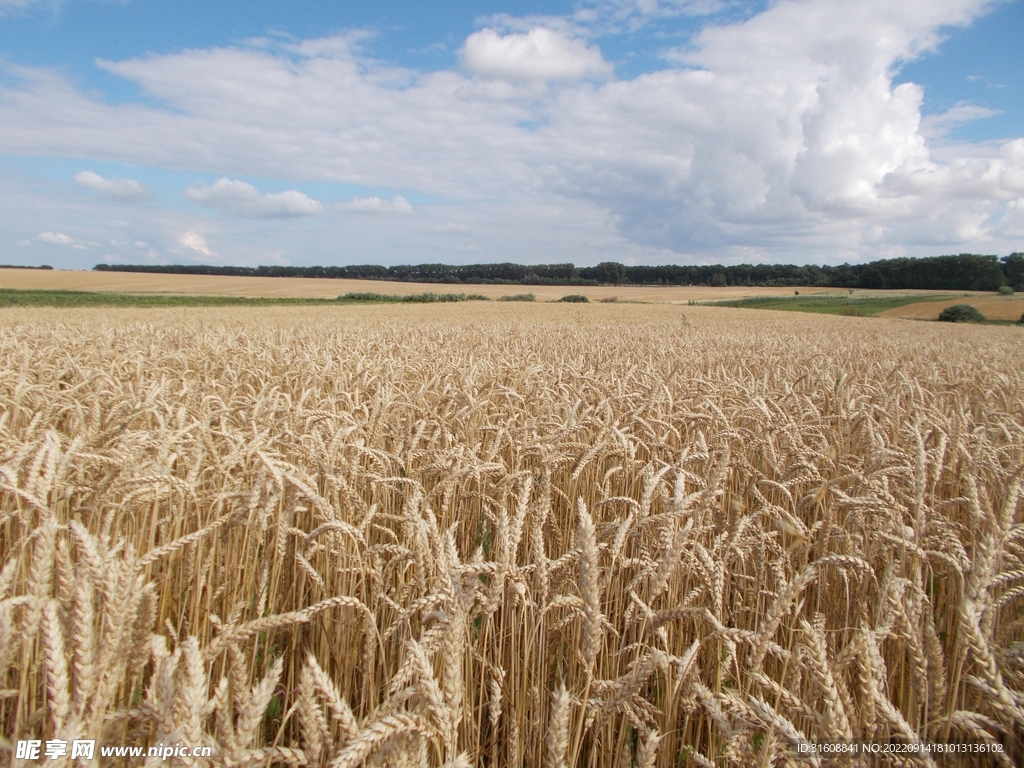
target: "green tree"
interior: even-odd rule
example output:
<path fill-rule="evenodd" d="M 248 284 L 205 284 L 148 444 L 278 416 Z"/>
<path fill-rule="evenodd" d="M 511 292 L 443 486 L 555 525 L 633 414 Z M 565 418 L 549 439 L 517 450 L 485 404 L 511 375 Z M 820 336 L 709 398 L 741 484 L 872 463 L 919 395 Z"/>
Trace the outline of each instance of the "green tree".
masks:
<path fill-rule="evenodd" d="M 623 282 L 626 276 L 626 267 L 620 263 L 614 262 L 601 262 L 596 266 L 597 280 L 601 283 L 618 285 Z"/>
<path fill-rule="evenodd" d="M 1024 253 L 1016 252 L 1002 258 L 1001 261 L 1002 270 L 1008 284 L 1016 291 L 1024 291 Z"/>

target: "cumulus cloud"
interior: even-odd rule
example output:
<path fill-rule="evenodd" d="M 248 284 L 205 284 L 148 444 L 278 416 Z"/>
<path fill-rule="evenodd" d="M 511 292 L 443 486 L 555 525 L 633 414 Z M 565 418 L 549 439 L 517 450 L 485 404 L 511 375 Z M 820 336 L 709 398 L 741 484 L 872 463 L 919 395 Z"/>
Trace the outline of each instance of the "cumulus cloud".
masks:
<path fill-rule="evenodd" d="M 205 236 L 201 233 L 195 230 L 191 230 L 182 234 L 178 239 L 178 245 L 187 250 L 195 254 L 207 257 L 216 255 L 210 248 Z"/>
<path fill-rule="evenodd" d="M 84 170 L 75 175 L 74 179 L 78 184 L 94 190 L 112 199 L 124 201 L 132 201 L 144 199 L 147 195 L 145 188 L 137 181 L 131 179 L 105 178 L 92 171 Z"/>
<path fill-rule="evenodd" d="M 337 204 L 337 209 L 344 212 L 377 215 L 399 213 L 408 213 L 412 212 L 412 207 L 404 197 L 396 195 L 391 201 L 375 196 L 355 199 Z"/>
<path fill-rule="evenodd" d="M 296 190 L 288 190 L 284 192 L 261 194 L 253 185 L 224 177 L 219 179 L 211 187 L 190 187 L 185 190 L 184 196 L 191 201 L 207 207 L 221 209 L 237 215 L 249 218 L 292 218 L 314 216 L 323 210 L 323 204 Z"/>
<path fill-rule="evenodd" d="M 83 250 L 87 247 L 86 243 L 73 238 L 66 234 L 59 232 L 45 231 L 39 233 L 36 238 L 39 242 L 58 245 L 68 246 L 76 249 Z"/>
<path fill-rule="evenodd" d="M 571 81 L 591 77 L 609 77 L 613 71 L 611 65 L 604 61 L 599 50 L 578 39 L 573 39 L 558 31 L 543 27 L 535 27 L 524 34 L 514 33 L 503 36 L 493 29 L 483 29 L 469 36 L 462 51 L 462 62 L 465 69 L 471 73 L 482 77 L 515 81 Z"/>
<path fill-rule="evenodd" d="M 559 122 L 568 147 L 567 170 L 559 180 L 569 192 L 606 204 L 620 215 L 619 227 L 629 238 L 677 250 L 714 248 L 724 243 L 781 250 L 798 246 L 877 253 L 880 246 L 870 235 L 879 224 L 891 242 L 958 242 L 966 232 L 983 231 L 1000 195 L 951 206 L 949 200 L 961 197 L 949 174 L 952 165 L 937 162 L 920 130 L 921 87 L 891 84 L 897 62 L 916 56 L 936 43 L 938 30 L 944 25 L 967 24 L 983 3 L 949 2 L 903 4 L 780 2 L 744 23 L 706 28 L 679 58 L 687 67 L 644 75 L 629 83 L 612 83 L 595 93 L 579 91 L 573 112 L 582 119 Z M 634 118 L 631 135 L 607 130 Z M 993 156 L 977 159 L 991 171 L 998 162 Z M 981 231 L 964 223 L 982 221 Z"/>

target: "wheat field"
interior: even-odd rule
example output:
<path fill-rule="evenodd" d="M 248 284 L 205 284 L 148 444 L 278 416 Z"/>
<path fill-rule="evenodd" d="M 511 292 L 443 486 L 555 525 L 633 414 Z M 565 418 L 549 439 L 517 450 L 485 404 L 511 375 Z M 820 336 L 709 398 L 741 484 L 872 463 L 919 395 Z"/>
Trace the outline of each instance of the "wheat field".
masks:
<path fill-rule="evenodd" d="M 697 307 L 428 305 L 254 310 L 8 310 L 0 318 L 0 750 L 20 739 L 93 738 L 106 745 L 212 745 L 211 766 L 615 766 L 825 765 L 792 755 L 800 740 L 897 738 L 1003 745 L 987 764 L 1013 765 L 1024 753 L 1024 519 L 1020 504 L 1024 438 L 1024 363 L 1020 330 Z"/>

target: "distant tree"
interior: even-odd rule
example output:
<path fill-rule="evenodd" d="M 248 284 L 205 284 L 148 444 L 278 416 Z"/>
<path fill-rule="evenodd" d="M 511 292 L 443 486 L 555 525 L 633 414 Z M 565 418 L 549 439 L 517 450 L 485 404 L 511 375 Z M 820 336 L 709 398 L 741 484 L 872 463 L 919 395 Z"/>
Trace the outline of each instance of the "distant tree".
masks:
<path fill-rule="evenodd" d="M 595 276 L 599 283 L 618 285 L 625 281 L 626 273 L 626 267 L 620 263 L 614 262 L 603 262 L 598 264 L 595 270 Z"/>
<path fill-rule="evenodd" d="M 845 288 L 952 290 L 997 290 L 1005 284 L 1024 292 L 1024 253 L 1014 253 L 1004 257 L 964 254 L 914 259 L 906 258 L 883 260 L 857 265 L 844 264 L 836 267 L 811 265 L 802 266 L 779 264 L 626 266 L 616 262 L 603 262 L 593 267 L 576 268 L 573 264 L 525 265 L 510 263 L 459 265 L 431 264 L 385 266 L 373 265 L 299 267 L 278 265 L 251 267 L 200 265 L 120 265 L 98 264 L 93 269 L 102 271 L 243 276 L 339 278 L 438 283 L 546 285 L 685 285 L 798 287 L 806 285 Z"/>
<path fill-rule="evenodd" d="M 1001 261 L 1002 270 L 1008 284 L 1017 291 L 1024 291 L 1024 253 L 1017 252 L 1002 258 Z"/>
<path fill-rule="evenodd" d="M 950 322 L 954 323 L 971 322 L 982 322 L 985 320 L 984 316 L 976 307 L 966 304 L 956 304 L 943 309 L 938 318 L 939 322 Z"/>

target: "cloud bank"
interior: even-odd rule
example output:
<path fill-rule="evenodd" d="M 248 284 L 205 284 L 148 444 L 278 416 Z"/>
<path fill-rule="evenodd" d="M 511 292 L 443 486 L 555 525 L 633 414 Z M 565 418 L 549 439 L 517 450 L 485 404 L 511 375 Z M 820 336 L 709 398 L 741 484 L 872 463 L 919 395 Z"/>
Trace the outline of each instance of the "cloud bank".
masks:
<path fill-rule="evenodd" d="M 417 216 L 344 218 L 359 261 L 379 248 L 399 259 L 455 259 L 449 242 L 427 238 L 453 219 L 469 224 L 465 259 L 509 260 L 553 252 L 578 263 L 637 257 L 640 262 L 769 260 L 830 262 L 967 250 L 1002 253 L 1019 250 L 1024 206 L 1024 138 L 965 145 L 943 140 L 951 126 L 989 114 L 977 105 L 959 104 L 944 115 L 922 119 L 923 90 L 915 83 L 893 84 L 901 64 L 935 48 L 945 28 L 966 25 L 990 7 L 986 0 L 864 0 L 858 3 L 781 0 L 737 23 L 707 26 L 683 48 L 664 50 L 665 69 L 619 80 L 596 43 L 584 37 L 582 16 L 545 26 L 532 22 L 507 35 L 486 27 L 465 39 L 460 69 L 421 73 L 371 60 L 354 47 L 352 35 L 283 45 L 227 46 L 99 64 L 104 70 L 137 85 L 152 102 L 114 105 L 98 100 L 47 69 L 20 68 L 0 85 L 0 152 L 86 157 L 221 174 L 212 186 L 187 188 L 185 198 L 203 207 L 250 219 L 316 217 L 324 205 L 296 190 L 266 195 L 235 176 L 418 191 L 444 203 L 417 206 Z M 582 6 L 599 23 L 643 23 L 643 18 L 704 12 L 712 3 L 614 1 Z M 409 210 L 405 198 L 357 197 L 337 206 L 346 213 L 398 213 Z M 323 229 L 322 244 L 336 243 L 336 233 Z"/>

